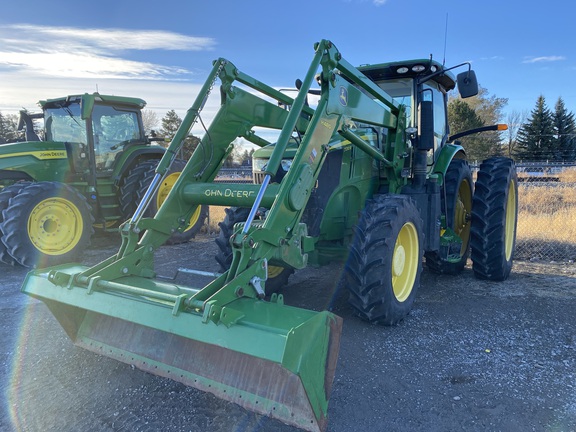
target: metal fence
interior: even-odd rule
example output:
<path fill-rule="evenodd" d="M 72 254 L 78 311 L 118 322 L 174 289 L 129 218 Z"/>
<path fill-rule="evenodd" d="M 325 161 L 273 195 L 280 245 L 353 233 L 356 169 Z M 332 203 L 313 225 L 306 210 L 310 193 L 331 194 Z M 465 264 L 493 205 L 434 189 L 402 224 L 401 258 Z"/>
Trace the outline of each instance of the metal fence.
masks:
<path fill-rule="evenodd" d="M 240 167 L 238 168 L 221 168 L 215 180 L 217 182 L 240 183 L 247 183 L 252 182 L 252 167 Z"/>
<path fill-rule="evenodd" d="M 519 182 L 518 196 L 519 206 L 517 234 L 516 259 L 521 260 L 540 261 L 576 261 L 576 162 L 566 163 L 520 162 L 517 166 Z M 250 166 L 240 168 L 222 168 L 216 180 L 241 183 L 253 181 Z M 474 165 L 472 170 L 476 171 L 478 167 Z"/>
<path fill-rule="evenodd" d="M 552 261 L 563 262 L 576 260 L 576 162 L 523 162 L 516 163 L 518 176 L 518 213 L 517 236 L 515 258 L 519 260 L 540 261 Z M 478 166 L 474 165 L 472 170 L 477 171 Z"/>
<path fill-rule="evenodd" d="M 535 182 L 519 182 L 519 212 L 517 232 L 516 259 L 525 260 L 572 261 L 576 260 L 576 182 L 572 183 L 539 181 Z"/>

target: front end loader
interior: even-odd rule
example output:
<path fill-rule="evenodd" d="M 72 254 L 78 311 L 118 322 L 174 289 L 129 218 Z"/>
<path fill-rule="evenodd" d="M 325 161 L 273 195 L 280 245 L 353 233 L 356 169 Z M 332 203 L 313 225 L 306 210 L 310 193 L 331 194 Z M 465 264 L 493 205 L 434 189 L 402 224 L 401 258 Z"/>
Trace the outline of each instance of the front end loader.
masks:
<path fill-rule="evenodd" d="M 326 430 L 328 402 L 337 361 L 342 319 L 327 311 L 316 312 L 286 305 L 275 282 L 308 265 L 321 265 L 336 259 L 344 260 L 352 305 L 361 317 L 376 323 L 395 324 L 408 314 L 418 285 L 424 252 L 435 253 L 438 262 L 455 262 L 453 250 L 463 242 L 443 215 L 441 195 L 443 178 L 452 160 L 464 157 L 461 146 L 446 146 L 446 137 L 436 135 L 432 104 L 445 104 L 445 88 L 455 84 L 451 75 L 436 62 L 424 61 L 423 69 L 399 78 L 387 92 L 376 83 L 384 67 L 360 70 L 349 64 L 330 41 L 323 40 L 315 45 L 315 54 L 295 99 L 241 72 L 227 60 L 219 58 L 159 164 L 149 188 L 131 218 L 121 226 L 122 243 L 117 254 L 92 267 L 70 264 L 29 272 L 21 290 L 45 302 L 72 340 L 78 345 L 209 392 L 247 408 L 309 431 Z M 154 270 L 153 253 L 174 233 L 186 229 L 186 222 L 200 205 L 229 206 L 227 221 L 221 225 L 226 238 L 219 238 L 221 274 L 203 288 L 159 280 Z M 145 217 L 146 211 L 192 125 L 201 119 L 201 111 L 219 77 L 221 107 L 154 218 Z M 213 182 L 238 136 L 266 148 L 254 185 Z M 515 206 L 502 216 L 510 218 L 506 229 L 500 230 L 505 243 L 492 248 L 491 257 L 505 251 L 503 263 L 487 262 L 488 272 L 511 261 L 515 223 Z M 508 169 L 507 191 L 515 191 L 514 175 L 509 165 L 497 162 L 499 172 Z M 470 70 L 461 77 L 461 91 L 476 84 Z M 260 135 L 261 129 L 278 131 L 274 145 Z M 317 106 L 307 104 L 310 91 L 320 94 Z M 516 204 L 500 198 L 499 205 Z M 474 216 L 463 214 L 466 225 Z M 310 89 L 318 82 L 320 90 Z"/>

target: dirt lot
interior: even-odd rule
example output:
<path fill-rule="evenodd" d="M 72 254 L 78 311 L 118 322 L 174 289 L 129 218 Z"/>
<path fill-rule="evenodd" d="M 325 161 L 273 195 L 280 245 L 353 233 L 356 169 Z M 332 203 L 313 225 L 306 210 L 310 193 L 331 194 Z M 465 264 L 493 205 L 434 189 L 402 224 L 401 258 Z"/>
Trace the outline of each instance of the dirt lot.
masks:
<path fill-rule="evenodd" d="M 370 325 L 355 318 L 347 303 L 347 292 L 336 290 L 342 269 L 335 264 L 323 269 L 307 269 L 294 275 L 284 293 L 288 303 L 318 310 L 326 307 L 334 295 L 336 313 L 345 319 L 339 360 L 329 411 L 329 431 L 576 431 L 576 264 L 560 264 L 517 262 L 510 279 L 503 283 L 478 282 L 468 267 L 460 277 L 436 276 L 424 270 L 421 288 L 412 314 L 397 327 L 385 328 Z M 18 292 L 26 271 L 18 268 L 2 267 L 3 284 L 0 290 L 0 431 L 53 432 L 92 431 L 270 431 L 293 432 L 297 430 L 181 384 L 145 373 L 132 367 L 73 346 L 45 306 Z M 171 276 L 178 266 L 216 271 L 212 238 L 205 236 L 185 245 L 162 248 L 157 255 L 157 271 Z M 116 252 L 118 242 L 115 237 L 98 238 L 85 258 L 86 262 L 94 263 Z"/>

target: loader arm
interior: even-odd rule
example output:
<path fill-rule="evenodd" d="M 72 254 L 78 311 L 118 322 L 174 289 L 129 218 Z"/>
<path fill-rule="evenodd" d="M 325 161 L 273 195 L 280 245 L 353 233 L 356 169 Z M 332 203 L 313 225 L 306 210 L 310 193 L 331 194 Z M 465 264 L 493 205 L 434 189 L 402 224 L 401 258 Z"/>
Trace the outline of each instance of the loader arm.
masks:
<path fill-rule="evenodd" d="M 23 291 L 46 302 L 76 344 L 214 393 L 221 397 L 311 431 L 325 430 L 327 420 L 327 405 L 337 357 L 342 320 L 327 311 L 317 313 L 283 305 L 283 297 L 274 295 L 269 301 L 263 299 L 269 261 L 295 268 L 306 267 L 309 248 L 313 241 L 301 219 L 334 137 L 339 135 L 374 158 L 390 181 L 392 192 L 406 181 L 401 175 L 406 147 L 404 107 L 393 102 L 387 94 L 344 60 L 331 41 L 323 40 L 315 45 L 315 54 L 297 96 L 293 99 L 238 71 L 233 64 L 223 59 L 218 60 L 158 166 L 154 179 L 132 218 L 121 227 L 122 244 L 117 254 L 91 268 L 69 265 L 31 272 L 24 283 Z M 248 220 L 231 237 L 233 258 L 231 268 L 202 289 L 156 281 L 153 264 L 154 250 L 161 246 L 174 230 L 182 230 L 199 204 L 221 204 L 228 193 L 228 204 L 252 207 Z M 269 161 L 263 185 L 213 184 L 214 179 L 237 137 L 245 137 L 257 142 L 266 142 L 254 133 L 257 127 L 278 129 L 279 137 Z M 200 118 L 201 112 L 217 78 L 221 81 L 221 106 L 201 141 L 153 219 L 142 216 L 191 128 Z M 385 153 L 353 131 L 357 122 L 387 129 Z M 290 168 L 279 184 L 271 184 L 295 129 L 302 138 Z M 320 69 L 321 97 L 316 109 L 306 106 L 306 97 Z M 270 209 L 264 221 L 255 221 L 255 213 L 261 205 Z M 269 99 L 277 100 L 291 107 L 288 112 Z"/>
<path fill-rule="evenodd" d="M 403 161 L 400 156 L 405 148 L 403 107 L 395 104 L 387 94 L 342 58 L 334 45 L 329 41 L 324 40 L 316 45 L 316 52 L 297 97 L 293 99 L 241 72 L 231 63 L 224 59 L 216 60 L 213 69 L 158 166 L 155 178 L 133 217 L 122 228 L 123 243 L 117 255 L 80 275 L 80 280 L 89 277 L 101 277 L 110 280 L 130 274 L 151 277 L 153 251 L 165 242 L 174 230 L 185 228 L 185 223 L 200 203 L 215 205 L 219 194 L 213 194 L 214 201 L 189 192 L 193 189 L 203 190 L 205 196 L 215 189 L 213 181 L 229 152 L 231 144 L 237 137 L 253 136 L 255 126 L 280 130 L 280 134 L 265 172 L 270 178 L 275 176 L 294 129 L 302 133 L 302 140 L 289 171 L 279 186 L 274 186 L 272 205 L 264 223 L 251 226 L 253 216 L 247 221 L 244 230 L 233 237 L 233 264 L 227 277 L 227 282 L 257 263 L 263 268 L 270 259 L 295 268 L 304 268 L 307 264 L 307 257 L 302 245 L 307 234 L 305 226 L 300 226 L 300 220 L 329 149 L 328 142 L 338 132 L 362 150 L 370 154 L 382 163 L 393 188 L 398 189 L 402 184 L 401 170 Z M 221 81 L 221 106 L 204 137 L 154 218 L 143 218 L 142 214 L 192 126 L 197 120 L 218 76 Z M 388 128 L 387 139 L 396 145 L 385 145 L 388 155 L 384 153 L 353 133 L 354 122 L 358 122 Z M 321 97 L 316 110 L 305 105 L 307 95 L 320 68 Z M 233 85 L 236 81 L 290 106 L 289 112 L 275 104 Z M 248 191 L 249 198 L 271 201 L 267 181 L 256 191 Z M 249 203 L 254 213 L 262 203 L 254 201 Z M 262 291 L 258 289 L 253 295 L 261 295 Z M 230 190 L 238 190 L 236 185 L 231 185 Z M 207 298 L 215 294 L 210 289 Z M 308 122 L 303 115 L 312 117 Z"/>

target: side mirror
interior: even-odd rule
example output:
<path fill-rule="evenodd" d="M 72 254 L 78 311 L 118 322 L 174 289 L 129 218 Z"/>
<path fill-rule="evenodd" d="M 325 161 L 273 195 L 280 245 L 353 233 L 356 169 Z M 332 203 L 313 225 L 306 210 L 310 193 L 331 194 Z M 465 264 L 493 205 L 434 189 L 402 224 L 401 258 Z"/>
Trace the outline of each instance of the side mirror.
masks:
<path fill-rule="evenodd" d="M 475 73 L 472 69 L 457 75 L 457 82 L 458 88 L 460 95 L 463 99 L 474 96 L 478 94 L 478 84 Z"/>
<path fill-rule="evenodd" d="M 418 124 L 419 128 L 418 133 L 418 139 L 417 148 L 423 150 L 429 150 L 434 148 L 434 124 L 433 101 L 421 101 L 418 108 Z"/>

